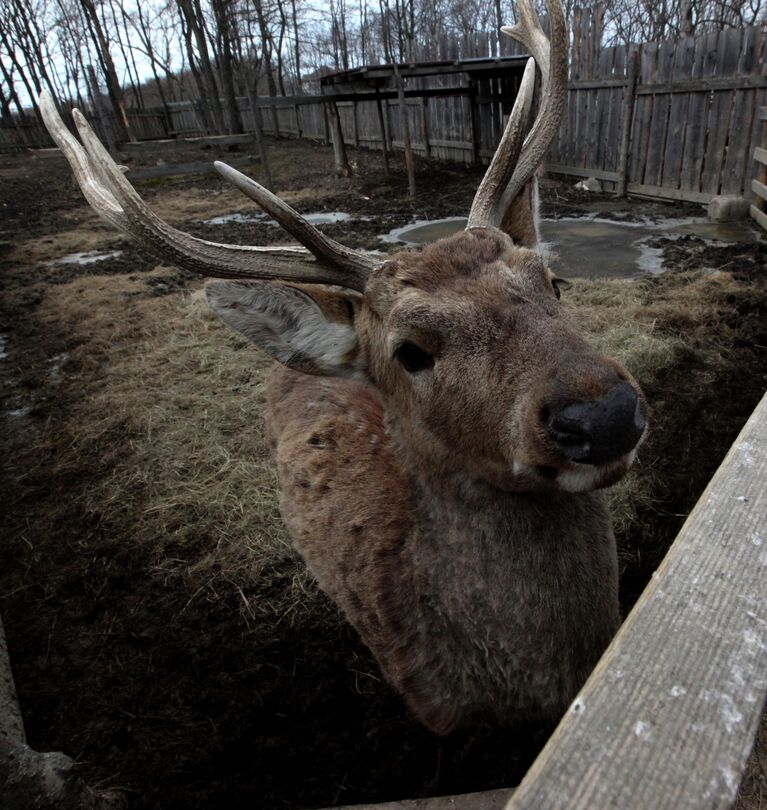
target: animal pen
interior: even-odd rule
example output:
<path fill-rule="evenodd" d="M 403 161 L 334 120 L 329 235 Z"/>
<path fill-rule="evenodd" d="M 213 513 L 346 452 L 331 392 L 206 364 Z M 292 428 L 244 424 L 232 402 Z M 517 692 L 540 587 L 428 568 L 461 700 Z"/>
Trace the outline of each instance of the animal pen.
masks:
<path fill-rule="evenodd" d="M 420 807 L 506 808 L 510 810 L 549 808 L 727 808 L 733 804 L 767 696 L 767 600 L 764 587 L 767 559 L 767 399 L 765 395 L 733 445 L 649 585 L 521 784 L 514 790 L 418 802 Z M 762 135 L 767 88 L 763 27 L 635 48 L 590 49 L 586 38 L 576 41 L 579 57 L 572 69 L 567 122 L 549 155 L 548 170 L 563 175 L 596 177 L 617 192 L 704 203 L 719 193 L 766 196 L 761 166 L 767 163 Z M 279 137 L 313 138 L 335 143 L 337 169 L 344 170 L 343 144 L 381 150 L 408 149 L 425 156 L 476 164 L 492 155 L 523 72 L 524 57 L 510 56 L 427 64 L 365 68 L 323 78 L 321 96 L 241 100 L 246 126 Z M 27 747 L 0 626 L 0 776 L 13 758 L 26 762 L 25 778 L 63 774 L 55 807 L 77 806 L 68 781 L 72 763 L 59 755 L 37 755 Z M 178 107 L 175 133 L 196 134 L 193 105 Z"/>

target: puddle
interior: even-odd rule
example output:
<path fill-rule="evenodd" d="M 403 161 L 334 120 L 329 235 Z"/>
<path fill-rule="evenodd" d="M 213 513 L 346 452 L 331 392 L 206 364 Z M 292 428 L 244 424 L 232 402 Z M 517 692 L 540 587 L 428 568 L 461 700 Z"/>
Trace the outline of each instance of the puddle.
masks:
<path fill-rule="evenodd" d="M 50 264 L 65 264 L 88 265 L 102 261 L 114 259 L 122 255 L 122 251 L 113 251 L 109 252 L 97 251 L 92 251 L 88 252 L 78 252 L 69 254 L 51 261 Z"/>
<path fill-rule="evenodd" d="M 407 245 L 424 245 L 454 234 L 464 229 L 467 222 L 467 217 L 452 217 L 433 221 L 425 220 L 416 221 L 400 228 L 394 229 L 387 234 L 379 237 L 382 241 L 390 243 L 403 243 Z"/>
<path fill-rule="evenodd" d="M 8 357 L 7 344 L 7 340 L 4 335 L 0 334 L 0 359 L 4 359 Z"/>
<path fill-rule="evenodd" d="M 256 223 L 266 224 L 272 226 L 278 226 L 277 222 L 264 213 L 255 212 L 250 214 L 236 213 L 223 215 L 202 221 L 204 225 L 213 225 Z M 336 224 L 350 220 L 366 220 L 370 217 L 353 216 L 347 212 L 322 212 L 302 214 L 303 219 L 314 225 Z"/>
<path fill-rule="evenodd" d="M 19 418 L 27 416 L 31 411 L 31 406 L 23 406 L 18 408 L 6 411 L 7 416 L 15 417 Z"/>
<path fill-rule="evenodd" d="M 743 222 L 719 224 L 702 219 L 690 219 L 631 222 L 623 222 L 592 217 L 545 219 L 541 221 L 542 250 L 552 270 L 565 277 L 632 277 L 642 273 L 663 273 L 662 250 L 650 246 L 646 243 L 656 237 L 675 238 L 692 235 L 711 242 L 754 242 L 760 238 L 756 230 Z M 440 220 L 415 222 L 380 237 L 384 242 L 398 242 L 410 245 L 423 245 L 460 231 L 465 227 L 466 218 L 456 217 Z"/>

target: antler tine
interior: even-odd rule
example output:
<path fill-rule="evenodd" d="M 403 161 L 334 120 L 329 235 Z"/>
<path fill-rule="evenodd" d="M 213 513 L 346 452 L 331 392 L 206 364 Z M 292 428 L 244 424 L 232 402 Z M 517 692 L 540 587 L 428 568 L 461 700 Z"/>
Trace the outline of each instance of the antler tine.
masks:
<path fill-rule="evenodd" d="M 72 168 L 76 180 L 88 202 L 105 220 L 115 227 L 122 229 L 120 217 L 122 210 L 112 194 L 95 177 L 87 154 L 80 144 L 71 134 L 61 119 L 52 96 L 45 90 L 39 97 L 39 106 L 44 123 L 54 141 L 59 147 Z"/>
<path fill-rule="evenodd" d="M 521 19 L 514 27 L 502 27 L 502 31 L 520 42 L 527 48 L 541 72 L 541 101 L 537 116 L 526 137 L 520 131 L 527 119 L 525 108 L 529 109 L 532 90 L 528 61 L 515 105 L 498 149 L 511 166 L 504 173 L 496 163 L 497 152 L 476 195 L 469 218 L 469 227 L 499 225 L 506 210 L 535 173 L 557 131 L 565 107 L 567 87 L 567 31 L 564 13 L 560 0 L 547 0 L 551 36 L 550 40 L 543 31 L 532 0 L 517 0 Z"/>
<path fill-rule="evenodd" d="M 297 246 L 243 246 L 217 243 L 197 238 L 170 226 L 152 212 L 138 195 L 96 137 L 86 120 L 78 110 L 72 111 L 83 145 L 74 138 L 62 122 L 50 93 L 42 93 L 40 105 L 47 128 L 72 167 L 76 179 L 89 203 L 105 220 L 165 259 L 202 275 L 225 278 L 276 279 L 337 285 L 362 291 L 367 278 L 361 273 L 354 273 L 327 260 L 318 262 L 306 248 Z"/>
<path fill-rule="evenodd" d="M 77 109 L 73 114 L 78 131 L 91 159 L 109 183 L 110 189 L 123 208 L 131 235 L 162 250 L 173 261 L 207 275 L 231 275 L 234 269 L 239 271 L 236 275 L 263 278 L 280 278 L 336 284 L 359 290 L 363 289 L 368 275 L 378 264 L 370 258 L 364 267 L 365 273 L 361 272 L 361 267 L 342 266 L 331 256 L 312 249 L 314 243 L 306 246 L 320 261 L 322 266 L 312 265 L 311 270 L 304 266 L 288 265 L 266 270 L 259 266 L 261 257 L 252 253 L 283 256 L 285 248 L 245 248 L 248 254 L 245 267 L 232 268 L 232 258 L 242 255 L 243 247 L 218 244 L 195 238 L 170 226 L 152 212 L 136 192 L 100 142 L 85 118 Z M 302 219 L 298 213 L 287 207 L 298 221 L 303 221 L 308 231 L 318 233 L 320 240 L 326 238 Z M 294 227 L 291 232 L 302 240 L 300 232 Z M 302 248 L 299 255 L 309 259 Z M 283 224 L 284 216 L 277 220 Z"/>
<path fill-rule="evenodd" d="M 527 61 L 521 84 L 510 117 L 499 144 L 488 169 L 476 193 L 468 219 L 466 228 L 481 227 L 496 224 L 498 220 L 495 211 L 498 202 L 511 177 L 520 154 L 527 129 L 527 124 L 533 97 L 535 74 L 535 62 L 532 58 Z"/>
<path fill-rule="evenodd" d="M 282 227 L 302 243 L 320 260 L 325 260 L 352 273 L 358 273 L 366 277 L 381 263 L 368 256 L 345 246 L 326 236 L 308 222 L 294 209 L 257 182 L 225 163 L 217 161 L 213 165 L 220 174 L 282 225 Z"/>
<path fill-rule="evenodd" d="M 568 38 L 566 20 L 560 0 L 547 0 L 550 31 L 550 41 L 546 36 L 541 26 L 532 0 L 519 0 L 521 14 L 519 23 L 513 27 L 501 29 L 526 46 L 537 61 L 542 76 L 540 108 L 523 147 L 510 182 L 503 194 L 500 206 L 501 211 L 505 211 L 522 189 L 534 175 L 558 129 L 567 102 Z"/>

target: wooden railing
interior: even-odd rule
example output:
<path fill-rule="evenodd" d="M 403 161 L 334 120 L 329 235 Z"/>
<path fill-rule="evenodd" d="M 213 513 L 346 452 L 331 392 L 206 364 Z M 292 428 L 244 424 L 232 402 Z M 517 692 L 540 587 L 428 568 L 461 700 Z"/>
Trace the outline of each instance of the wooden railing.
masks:
<path fill-rule="evenodd" d="M 752 181 L 751 187 L 756 197 L 756 202 L 750 206 L 751 216 L 763 229 L 767 230 L 767 107 L 761 107 L 758 112 L 758 119 L 761 123 L 762 135 L 761 145 L 754 148 L 753 159 L 758 165 L 756 176 Z"/>

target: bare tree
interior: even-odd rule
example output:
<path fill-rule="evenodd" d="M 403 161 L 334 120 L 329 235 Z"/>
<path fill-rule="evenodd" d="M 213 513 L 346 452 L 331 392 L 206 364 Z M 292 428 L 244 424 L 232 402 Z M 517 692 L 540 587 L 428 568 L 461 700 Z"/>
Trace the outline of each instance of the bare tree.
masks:
<path fill-rule="evenodd" d="M 123 91 L 110 50 L 110 42 L 97 10 L 94 0 L 79 0 L 85 16 L 95 47 L 106 84 L 108 95 L 115 115 L 118 140 L 136 140 L 131 131 L 126 111 Z"/>

